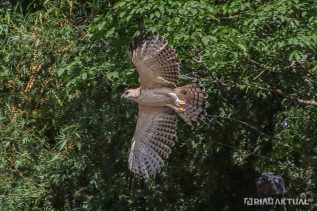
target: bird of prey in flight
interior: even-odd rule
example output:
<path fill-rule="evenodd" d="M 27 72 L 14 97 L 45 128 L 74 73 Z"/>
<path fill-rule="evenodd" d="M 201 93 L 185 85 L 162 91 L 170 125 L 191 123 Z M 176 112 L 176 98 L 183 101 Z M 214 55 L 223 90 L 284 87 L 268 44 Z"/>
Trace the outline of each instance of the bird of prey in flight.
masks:
<path fill-rule="evenodd" d="M 129 155 L 128 164 L 130 171 L 136 175 L 146 180 L 160 172 L 165 160 L 171 155 L 171 149 L 174 145 L 177 139 L 176 128 L 177 114 L 188 124 L 192 125 L 200 120 L 205 115 L 204 106 L 207 96 L 201 87 L 197 84 L 193 84 L 177 87 L 176 83 L 178 79 L 180 67 L 180 63 L 177 57 L 175 49 L 169 47 L 167 41 L 158 35 L 150 35 L 137 44 L 133 50 L 132 61 L 135 66 L 139 76 L 140 87 L 126 90 L 121 97 L 134 101 L 138 104 L 138 118 Z"/>

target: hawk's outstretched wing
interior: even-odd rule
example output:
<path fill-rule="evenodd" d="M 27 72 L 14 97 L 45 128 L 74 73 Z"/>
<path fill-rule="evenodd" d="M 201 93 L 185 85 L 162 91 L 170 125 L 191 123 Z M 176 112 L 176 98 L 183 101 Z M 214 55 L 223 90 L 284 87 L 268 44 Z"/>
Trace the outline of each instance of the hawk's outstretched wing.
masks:
<path fill-rule="evenodd" d="M 176 133 L 176 113 L 169 108 L 161 107 L 153 107 L 139 106 L 139 114 L 136 128 L 132 142 L 132 144 L 129 155 L 129 169 L 137 175 L 146 179 L 160 172 L 161 169 L 164 164 L 164 160 L 168 158 L 171 152 L 171 149 L 174 145 L 177 138 Z"/>
<path fill-rule="evenodd" d="M 138 71 L 141 85 L 142 88 L 155 88 L 167 86 L 170 87 L 176 87 L 176 82 L 178 79 L 180 64 L 176 54 L 176 50 L 171 48 L 167 46 L 168 42 L 158 35 L 154 36 L 149 36 L 140 43 L 133 51 L 132 61 Z"/>

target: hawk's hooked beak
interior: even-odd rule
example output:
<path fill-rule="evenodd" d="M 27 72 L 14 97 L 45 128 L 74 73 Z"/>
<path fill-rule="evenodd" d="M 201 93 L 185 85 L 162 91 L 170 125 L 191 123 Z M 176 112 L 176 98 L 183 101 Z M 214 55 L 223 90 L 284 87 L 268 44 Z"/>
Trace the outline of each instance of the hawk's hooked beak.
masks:
<path fill-rule="evenodd" d="M 129 89 L 131 90 L 127 90 L 121 95 L 121 99 L 124 98 L 125 98 L 125 99 L 130 101 L 131 99 L 132 101 L 136 98 L 135 93 L 136 95 L 135 90 L 131 89 L 133 90 Z"/>

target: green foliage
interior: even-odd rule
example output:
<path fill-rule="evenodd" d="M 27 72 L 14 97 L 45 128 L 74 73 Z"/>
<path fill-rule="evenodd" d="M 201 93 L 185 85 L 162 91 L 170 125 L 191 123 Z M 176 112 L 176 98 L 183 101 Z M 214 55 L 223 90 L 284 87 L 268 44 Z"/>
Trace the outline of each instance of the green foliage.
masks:
<path fill-rule="evenodd" d="M 235 0 L 231 1 L 217 0 L 166 1 L 150 0 L 131 1 L 91 0 L 87 1 L 71 0 L 57 0 L 31 1 L 11 1 L 0 3 L 0 139 L 0 210 L 243 210 L 243 198 L 255 194 L 255 177 L 266 170 L 284 176 L 291 197 L 305 196 L 315 198 L 315 204 L 302 210 L 313 210 L 316 206 L 317 126 L 317 51 L 317 3 L 313 0 L 277 0 L 267 1 Z M 127 155 L 135 125 L 136 107 L 120 101 L 120 96 L 124 89 L 137 86 L 137 76 L 130 61 L 129 47 L 135 37 L 141 34 L 143 24 L 146 31 L 156 32 L 168 39 L 170 45 L 176 48 L 182 63 L 182 76 L 179 84 L 190 83 L 189 78 L 198 78 L 209 93 L 208 121 L 193 131 L 179 120 L 179 140 L 166 167 L 156 182 L 152 181 L 147 188 L 137 185 L 128 193 Z"/>

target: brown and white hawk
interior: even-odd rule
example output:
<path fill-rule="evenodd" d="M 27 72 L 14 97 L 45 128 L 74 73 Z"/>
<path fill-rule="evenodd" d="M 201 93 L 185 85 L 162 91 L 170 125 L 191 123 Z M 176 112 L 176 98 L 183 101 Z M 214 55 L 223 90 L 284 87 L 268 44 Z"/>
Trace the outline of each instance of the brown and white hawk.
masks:
<path fill-rule="evenodd" d="M 191 125 L 203 117 L 205 100 L 207 96 L 197 84 L 193 84 L 177 87 L 176 83 L 178 79 L 180 67 L 180 63 L 177 57 L 175 49 L 168 47 L 167 41 L 158 35 L 154 36 L 152 35 L 147 37 L 141 42 L 137 46 L 133 51 L 132 61 L 139 75 L 140 83 L 140 87 L 135 89 L 129 89 L 123 93 L 122 97 L 133 101 L 137 103 L 139 108 L 137 124 L 134 135 L 132 139 L 132 145 L 129 154 L 129 169 L 135 174 L 146 179 L 159 173 L 164 164 L 164 160 L 168 158 L 177 139 L 176 129 L 177 113 L 187 124 Z"/>

